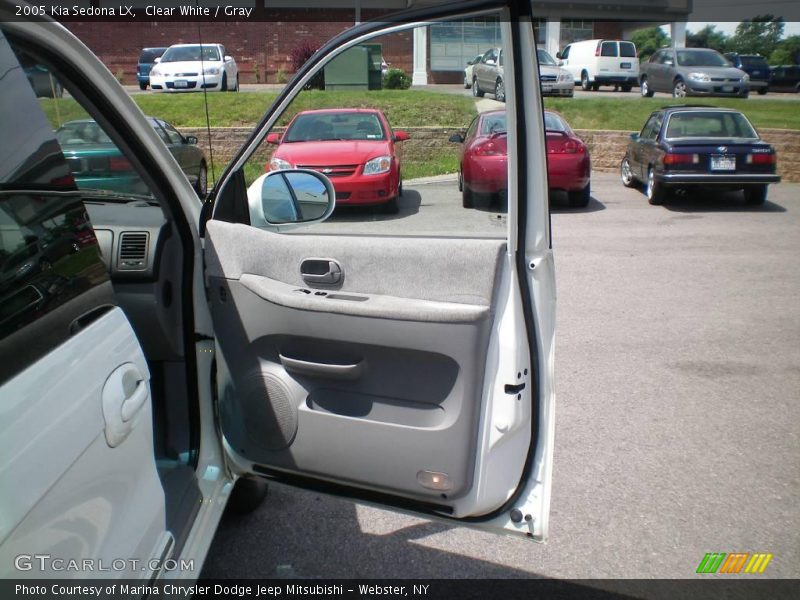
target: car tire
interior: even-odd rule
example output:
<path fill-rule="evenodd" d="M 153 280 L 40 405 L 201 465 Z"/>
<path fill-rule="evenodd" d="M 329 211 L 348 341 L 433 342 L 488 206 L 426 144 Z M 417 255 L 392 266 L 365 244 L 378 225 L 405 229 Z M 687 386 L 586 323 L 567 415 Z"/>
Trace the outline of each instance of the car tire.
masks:
<path fill-rule="evenodd" d="M 474 77 L 472 83 L 472 93 L 473 97 L 484 97 L 484 93 L 480 88 L 476 77 Z"/>
<path fill-rule="evenodd" d="M 768 187 L 765 183 L 760 185 L 755 185 L 749 186 L 744 189 L 745 200 L 747 204 L 754 205 L 763 205 L 767 198 Z"/>
<path fill-rule="evenodd" d="M 626 187 L 630 188 L 636 186 L 636 180 L 628 157 L 626 155 L 622 160 L 620 166 L 620 177 L 622 184 Z"/>
<path fill-rule="evenodd" d="M 141 91 L 145 91 L 147 89 L 148 85 L 147 83 L 141 82 L 139 84 L 139 88 Z"/>
<path fill-rule="evenodd" d="M 396 195 L 395 197 L 391 198 L 387 203 L 383 205 L 383 212 L 386 214 L 396 214 L 399 212 L 399 208 L 398 199 Z"/>
<path fill-rule="evenodd" d="M 629 92 L 632 90 L 632 85 L 622 85 L 621 88 L 622 92 L 628 93 Z"/>
<path fill-rule="evenodd" d="M 655 181 L 654 170 L 651 166 L 648 170 L 648 176 L 645 191 L 648 201 L 652 205 L 659 205 L 663 204 L 665 193 L 664 186 Z"/>
<path fill-rule="evenodd" d="M 742 99 L 746 99 L 749 98 L 749 89 L 748 91 L 744 93 L 744 94 L 740 96 Z"/>
<path fill-rule="evenodd" d="M 205 162 L 201 162 L 200 168 L 198 172 L 198 176 L 194 187 L 196 192 L 201 200 L 204 200 L 207 193 L 207 167 Z"/>
<path fill-rule="evenodd" d="M 593 88 L 591 83 L 590 83 L 588 74 L 585 70 L 581 74 L 581 89 L 584 91 L 588 91 Z"/>
<path fill-rule="evenodd" d="M 254 511 L 261 505 L 268 494 L 268 486 L 267 482 L 256 478 L 244 477 L 237 480 L 226 505 L 226 511 L 233 514 L 240 515 L 245 515 Z"/>
<path fill-rule="evenodd" d="M 465 89 L 469 89 L 471 86 L 471 84 L 466 75 L 465 74 L 464 81 L 464 87 Z"/>
<path fill-rule="evenodd" d="M 463 181 L 462 198 L 462 207 L 466 209 L 474 208 L 474 194 L 469 188 L 467 183 Z"/>
<path fill-rule="evenodd" d="M 227 74 L 223 72 L 223 76 L 221 81 L 220 90 L 224 92 L 224 91 L 228 91 L 227 82 Z"/>
<path fill-rule="evenodd" d="M 458 190 L 459 192 L 463 192 L 464 187 L 463 186 L 463 175 L 461 170 L 459 170 L 458 175 Z"/>
<path fill-rule="evenodd" d="M 568 191 L 568 202 L 570 207 L 577 208 L 583 208 L 587 207 L 591 198 L 591 187 L 590 182 L 582 189 L 574 191 Z"/>
<path fill-rule="evenodd" d="M 494 93 L 495 91 L 495 100 L 504 103 L 506 99 L 505 96 L 505 92 L 504 83 L 502 79 L 498 78 L 496 83 Z"/>
<path fill-rule="evenodd" d="M 758 94 L 761 95 L 766 95 L 768 91 L 768 89 L 769 88 L 766 87 L 758 89 Z"/>
<path fill-rule="evenodd" d="M 642 77 L 640 84 L 640 92 L 642 97 L 652 98 L 654 94 L 654 92 L 650 87 L 648 82 L 647 77 Z"/>
<path fill-rule="evenodd" d="M 235 81 L 234 86 L 228 89 L 228 91 L 233 92 L 238 92 L 239 90 L 239 77 L 238 72 L 235 79 Z"/>
<path fill-rule="evenodd" d="M 687 88 L 685 83 L 682 79 L 678 78 L 673 82 L 673 88 L 672 92 L 673 98 L 685 98 L 687 95 Z"/>

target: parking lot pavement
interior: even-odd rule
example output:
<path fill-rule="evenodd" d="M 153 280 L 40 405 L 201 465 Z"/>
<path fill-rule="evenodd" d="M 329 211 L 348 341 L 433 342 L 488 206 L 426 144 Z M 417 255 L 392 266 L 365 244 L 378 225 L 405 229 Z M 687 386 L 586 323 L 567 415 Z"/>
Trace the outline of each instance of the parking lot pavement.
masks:
<path fill-rule="evenodd" d="M 204 567 L 206 577 L 405 577 L 588 577 L 691 578 L 706 552 L 771 552 L 774 556 L 764 576 L 800 577 L 800 468 L 800 268 L 800 184 L 772 185 L 766 206 L 747 207 L 737 193 L 677 198 L 665 207 L 649 206 L 640 191 L 623 188 L 613 174 L 594 174 L 592 200 L 586 210 L 553 209 L 552 226 L 558 289 L 558 312 L 556 368 L 558 404 L 550 541 L 544 545 L 401 515 L 315 494 L 274 487 L 264 505 L 250 517 L 225 517 Z M 452 182 L 438 182 L 441 211 L 459 219 L 458 195 Z M 401 216 L 414 217 L 401 201 Z"/>

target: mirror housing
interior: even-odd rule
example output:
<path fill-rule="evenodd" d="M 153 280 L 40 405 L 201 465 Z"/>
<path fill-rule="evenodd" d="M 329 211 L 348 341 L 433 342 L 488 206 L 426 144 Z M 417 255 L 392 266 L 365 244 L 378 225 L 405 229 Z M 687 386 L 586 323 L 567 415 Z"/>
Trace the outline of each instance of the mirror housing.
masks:
<path fill-rule="evenodd" d="M 396 142 L 400 142 L 408 140 L 410 138 L 409 134 L 405 131 L 401 130 L 395 130 L 393 136 L 393 140 Z"/>
<path fill-rule="evenodd" d="M 670 59 L 666 59 L 664 62 L 665 65 L 668 66 L 673 66 L 674 64 L 674 62 Z"/>
<path fill-rule="evenodd" d="M 321 173 L 306 169 L 290 169 L 266 173 L 258 177 L 248 188 L 247 193 L 251 224 L 256 227 L 267 228 L 283 231 L 292 227 L 323 221 L 331 215 L 335 207 L 335 191 L 329 179 Z"/>
<path fill-rule="evenodd" d="M 495 60 L 493 59 L 489 59 L 484 63 L 489 66 L 494 66 L 497 64 Z"/>
<path fill-rule="evenodd" d="M 282 137 L 281 134 L 275 133 L 269 133 L 266 139 L 267 143 L 276 145 L 280 143 Z"/>
<path fill-rule="evenodd" d="M 638 141 L 639 137 L 639 134 L 634 132 L 635 133 L 631 133 L 629 136 L 632 141 Z"/>
<path fill-rule="evenodd" d="M 156 57 L 154 60 L 154 64 L 157 63 L 159 63 L 161 61 L 161 57 Z"/>
<path fill-rule="evenodd" d="M 465 138 L 464 138 L 462 134 L 458 133 L 454 133 L 454 134 L 450 136 L 448 141 L 450 142 L 457 143 L 463 143 Z"/>
<path fill-rule="evenodd" d="M 185 137 L 185 143 L 191 145 L 197 145 L 199 139 L 195 136 L 190 135 Z"/>
<path fill-rule="evenodd" d="M 562 58 L 561 53 L 560 51 L 557 51 L 555 57 L 555 58 L 560 59 Z"/>
<path fill-rule="evenodd" d="M 230 55 L 226 55 L 225 57 L 224 55 L 224 61 L 229 62 L 233 60 L 233 59 Z"/>

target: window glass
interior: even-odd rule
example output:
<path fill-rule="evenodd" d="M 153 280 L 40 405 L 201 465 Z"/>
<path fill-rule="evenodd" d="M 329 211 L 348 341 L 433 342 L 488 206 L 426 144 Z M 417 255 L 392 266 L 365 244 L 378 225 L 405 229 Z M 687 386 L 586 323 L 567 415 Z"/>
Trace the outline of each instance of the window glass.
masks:
<path fill-rule="evenodd" d="M 616 42 L 603 42 L 601 45 L 601 56 L 606 57 L 617 57 L 617 46 Z"/>
<path fill-rule="evenodd" d="M 633 58 L 636 57 L 636 49 L 634 43 L 628 42 L 623 41 L 619 43 L 619 49 L 621 57 L 629 57 Z"/>
<path fill-rule="evenodd" d="M 756 138 L 757 134 L 744 116 L 739 113 L 725 112 L 693 112 L 673 113 L 669 120 L 665 137 L 671 138 L 696 136 L 728 138 L 732 137 L 749 138 Z"/>
<path fill-rule="evenodd" d="M 571 46 L 566 46 L 568 47 L 565 47 L 561 54 L 561 58 L 563 59 L 567 59 L 569 56 L 569 54 Z"/>
<path fill-rule="evenodd" d="M 435 71 L 455 71 L 462 70 L 465 64 L 476 55 L 482 57 L 488 48 L 493 48 L 500 45 L 500 28 L 499 21 L 495 18 L 478 18 L 464 21 L 432 23 L 429 27 L 430 51 L 430 61 L 431 69 Z"/>
<path fill-rule="evenodd" d="M 179 45 L 170 47 L 163 55 L 160 62 L 163 63 L 179 62 L 206 61 L 217 61 L 221 60 L 217 45 L 210 45 L 204 44 L 202 45 Z"/>
<path fill-rule="evenodd" d="M 560 36 L 560 40 L 561 44 L 570 44 L 574 42 L 582 41 L 592 39 L 593 35 L 593 22 L 589 20 L 577 19 L 565 19 L 561 21 Z"/>
<path fill-rule="evenodd" d="M 639 136 L 643 139 L 651 139 L 655 137 L 656 125 L 658 121 L 658 114 L 654 114 L 648 119 Z"/>
<path fill-rule="evenodd" d="M 183 144 L 184 140 L 181 134 L 173 127 L 167 123 L 163 122 L 162 121 L 162 125 L 166 134 L 170 144 Z"/>

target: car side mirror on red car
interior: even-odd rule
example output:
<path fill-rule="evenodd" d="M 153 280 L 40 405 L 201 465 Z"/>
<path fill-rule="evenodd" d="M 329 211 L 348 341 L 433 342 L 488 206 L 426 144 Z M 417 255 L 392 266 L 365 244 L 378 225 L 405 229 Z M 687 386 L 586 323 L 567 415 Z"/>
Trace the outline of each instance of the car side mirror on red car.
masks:
<path fill-rule="evenodd" d="M 281 135 L 277 133 L 269 133 L 267 136 L 266 141 L 271 144 L 275 144 L 276 145 L 280 143 L 281 139 Z"/>
<path fill-rule="evenodd" d="M 449 139 L 449 142 L 458 143 L 463 143 L 465 138 L 459 133 L 454 133 L 456 134 L 451 135 Z"/>
<path fill-rule="evenodd" d="M 410 139 L 410 137 L 408 133 L 402 130 L 395 130 L 393 136 L 394 141 L 399 142 L 405 141 L 409 139 Z"/>

